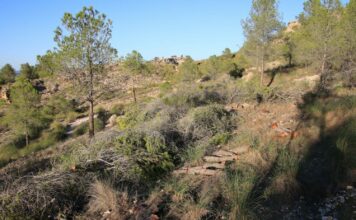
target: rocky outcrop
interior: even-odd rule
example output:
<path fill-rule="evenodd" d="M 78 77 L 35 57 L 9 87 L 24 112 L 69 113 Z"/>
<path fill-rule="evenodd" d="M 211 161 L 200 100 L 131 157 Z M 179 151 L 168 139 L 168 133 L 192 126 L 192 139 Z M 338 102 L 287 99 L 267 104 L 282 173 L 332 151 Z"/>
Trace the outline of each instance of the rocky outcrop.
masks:
<path fill-rule="evenodd" d="M 176 55 L 166 58 L 163 57 L 159 58 L 161 57 L 156 57 L 154 58 L 154 62 L 161 64 L 171 64 L 177 66 L 184 62 L 186 58 L 183 55 L 179 56 L 174 56 Z"/>
<path fill-rule="evenodd" d="M 285 31 L 285 33 L 289 33 L 293 32 L 301 26 L 301 24 L 297 21 L 292 21 L 290 22 L 289 22 Z"/>
<path fill-rule="evenodd" d="M 0 100 L 3 100 L 7 102 L 8 104 L 10 101 L 10 92 L 9 87 L 5 86 L 0 86 Z"/>

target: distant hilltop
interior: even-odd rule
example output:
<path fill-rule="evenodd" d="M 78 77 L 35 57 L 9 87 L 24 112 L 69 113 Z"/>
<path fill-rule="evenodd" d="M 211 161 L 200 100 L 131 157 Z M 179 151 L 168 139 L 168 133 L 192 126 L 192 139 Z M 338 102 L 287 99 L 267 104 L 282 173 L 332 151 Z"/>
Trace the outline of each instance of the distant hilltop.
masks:
<path fill-rule="evenodd" d="M 171 64 L 175 65 L 179 65 L 185 61 L 186 59 L 186 57 L 182 55 L 180 56 L 173 55 L 173 56 L 165 58 L 166 57 L 156 57 L 152 60 L 157 63 Z"/>

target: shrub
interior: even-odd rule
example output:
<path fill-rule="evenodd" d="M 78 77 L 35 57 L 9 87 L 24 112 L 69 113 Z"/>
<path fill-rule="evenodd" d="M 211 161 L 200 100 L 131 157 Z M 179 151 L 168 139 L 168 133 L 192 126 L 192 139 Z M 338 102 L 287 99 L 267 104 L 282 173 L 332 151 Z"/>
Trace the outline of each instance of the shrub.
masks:
<path fill-rule="evenodd" d="M 159 90 L 160 88 L 160 92 L 162 95 L 167 93 L 168 92 L 172 90 L 172 86 L 169 82 L 165 82 L 161 84 L 160 83 Z"/>
<path fill-rule="evenodd" d="M 179 66 L 179 73 L 182 78 L 183 81 L 190 81 L 198 78 L 201 74 L 198 66 L 191 57 L 187 57 L 185 61 Z"/>
<path fill-rule="evenodd" d="M 146 177 L 150 178 L 154 178 L 165 173 L 173 168 L 174 166 L 171 156 L 166 145 L 165 139 L 162 135 L 157 132 L 148 133 L 144 133 L 139 131 L 129 130 L 124 134 L 117 139 L 116 143 L 116 147 L 126 155 L 135 161 L 139 171 Z"/>
<path fill-rule="evenodd" d="M 133 105 L 126 107 L 124 115 L 118 117 L 117 120 L 118 128 L 121 130 L 134 127 L 137 124 L 142 120 L 139 115 L 140 115 L 140 109 L 138 105 Z"/>
<path fill-rule="evenodd" d="M 193 141 L 204 138 L 208 138 L 213 136 L 218 133 L 221 132 L 231 131 L 234 126 L 231 114 L 225 110 L 223 106 L 219 105 L 209 105 L 200 107 L 190 110 L 186 116 L 179 121 L 179 129 L 184 135 L 187 139 L 192 139 Z"/>
<path fill-rule="evenodd" d="M 88 132 L 89 126 L 89 122 L 86 122 L 79 125 L 75 128 L 74 133 L 75 136 L 79 136 L 84 134 Z M 94 130 L 97 132 L 103 130 L 105 127 L 105 123 L 101 120 L 99 118 L 95 118 L 94 121 Z"/>
<path fill-rule="evenodd" d="M 219 93 L 214 90 L 216 89 L 200 88 L 193 86 L 188 86 L 180 89 L 177 93 L 167 96 L 163 98 L 163 102 L 168 105 L 178 107 L 184 107 L 184 106 L 189 108 L 216 103 L 224 103 L 224 97 Z"/>
<path fill-rule="evenodd" d="M 63 124 L 58 122 L 55 122 L 51 124 L 50 136 L 54 139 L 58 141 L 61 140 L 65 139 L 66 137 L 66 128 Z"/>
<path fill-rule="evenodd" d="M 125 111 L 125 106 L 122 104 L 117 104 L 115 105 L 111 108 L 111 109 L 110 113 L 113 114 L 117 115 L 118 116 L 124 115 Z"/>

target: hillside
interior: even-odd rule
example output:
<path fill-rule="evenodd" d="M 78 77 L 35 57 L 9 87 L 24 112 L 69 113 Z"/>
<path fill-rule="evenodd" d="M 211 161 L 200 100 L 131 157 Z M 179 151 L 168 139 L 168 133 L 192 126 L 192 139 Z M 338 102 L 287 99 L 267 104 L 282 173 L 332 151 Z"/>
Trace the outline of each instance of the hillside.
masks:
<path fill-rule="evenodd" d="M 237 52 L 227 48 L 221 53 L 199 61 L 187 56 L 176 56 L 144 60 L 139 52 L 133 51 L 124 57 L 118 57 L 114 48 L 108 43 L 111 36 L 110 21 L 90 6 L 74 16 L 66 14 L 62 21 L 72 35 L 62 37 L 65 32 L 56 30 L 56 39 L 59 49 L 38 57 L 36 66 L 22 65 L 20 74 L 11 78 L 9 65 L 0 71 L 0 92 L 0 218 L 5 219 L 100 219 L 113 220 L 135 219 L 139 220 L 180 219 L 188 220 L 203 219 L 356 219 L 356 134 L 355 39 L 342 33 L 352 22 L 356 1 L 331 11 L 324 5 L 307 5 L 314 10 L 302 13 L 298 20 L 284 26 L 276 19 L 275 7 L 269 9 L 272 29 L 266 39 L 257 40 L 259 24 L 251 18 L 242 22 L 246 32 L 246 42 Z M 325 31 L 320 24 L 326 20 L 331 24 Z M 84 38 L 96 30 L 91 40 Z M 331 35 L 318 35 L 327 31 L 332 30 Z M 338 26 L 332 23 L 339 19 Z M 335 35 L 337 39 L 328 39 Z"/>

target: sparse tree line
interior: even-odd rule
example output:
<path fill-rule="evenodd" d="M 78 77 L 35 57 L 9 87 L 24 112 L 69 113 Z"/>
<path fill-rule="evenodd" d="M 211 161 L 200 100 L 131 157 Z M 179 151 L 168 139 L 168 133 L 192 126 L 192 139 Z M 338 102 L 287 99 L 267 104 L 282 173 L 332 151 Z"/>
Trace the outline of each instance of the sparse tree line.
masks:
<path fill-rule="evenodd" d="M 346 6 L 342 6 L 339 0 L 309 0 L 304 2 L 304 11 L 299 15 L 298 21 L 301 25 L 291 32 L 283 33 L 284 29 L 277 9 L 278 5 L 278 1 L 262 0 L 254 0 L 250 15 L 247 19 L 242 22 L 245 34 L 246 41 L 242 49 L 251 62 L 257 67 L 261 75 L 261 79 L 260 84 L 263 85 L 263 80 L 266 60 L 270 60 L 279 54 L 283 56 L 286 60 L 288 65 L 296 64 L 300 64 L 313 66 L 320 75 L 320 87 L 325 89 L 332 78 L 335 77 L 343 78 L 347 86 L 355 87 L 355 83 L 356 37 L 356 0 L 350 0 Z M 280 47 L 276 47 L 276 39 L 281 39 L 282 34 L 283 43 Z"/>

